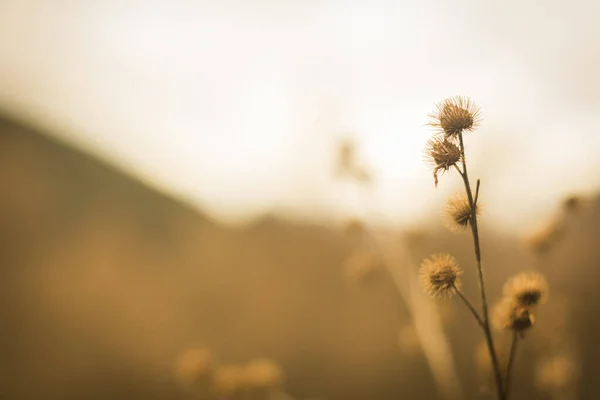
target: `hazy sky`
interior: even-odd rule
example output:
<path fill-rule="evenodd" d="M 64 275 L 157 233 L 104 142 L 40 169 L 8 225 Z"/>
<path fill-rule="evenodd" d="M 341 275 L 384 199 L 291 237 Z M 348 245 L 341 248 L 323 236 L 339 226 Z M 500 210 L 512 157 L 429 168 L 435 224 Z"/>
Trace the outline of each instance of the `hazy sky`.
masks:
<path fill-rule="evenodd" d="M 51 124 L 63 136 L 136 174 L 146 181 L 191 201 L 225 219 L 245 218 L 270 209 L 337 218 L 359 207 L 352 189 L 332 182 L 334 150 L 338 139 L 351 135 L 360 142 L 362 158 L 378 177 L 369 209 L 381 222 L 412 223 L 437 210 L 459 182 L 456 176 L 445 176 L 435 190 L 429 168 L 423 163 L 422 148 L 429 134 L 427 116 L 436 101 L 455 94 L 468 95 L 482 107 L 484 122 L 479 132 L 469 135 L 467 143 L 473 177 L 482 177 L 482 199 L 486 205 L 486 218 L 504 228 L 525 227 L 548 214 L 566 194 L 573 192 L 594 193 L 600 185 L 600 79 L 596 76 L 600 66 L 600 2 L 554 1 L 326 1 L 286 0 L 166 1 L 59 1 L 3 0 L 0 4 L 0 103 L 2 107 L 33 115 Z"/>

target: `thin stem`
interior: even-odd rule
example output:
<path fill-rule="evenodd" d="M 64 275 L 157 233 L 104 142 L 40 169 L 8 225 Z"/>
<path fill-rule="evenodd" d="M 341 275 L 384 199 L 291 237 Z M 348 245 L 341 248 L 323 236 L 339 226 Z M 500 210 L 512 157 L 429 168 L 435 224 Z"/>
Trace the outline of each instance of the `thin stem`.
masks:
<path fill-rule="evenodd" d="M 481 259 L 481 251 L 480 246 L 475 203 L 468 176 L 462 132 L 458 133 L 460 147 L 463 171 L 461 175 L 463 179 L 469 202 L 471 209 L 471 228 L 474 244 L 474 248 L 478 274 L 478 278 L 482 305 L 483 329 L 489 351 L 495 378 L 496 386 L 499 400 L 506 400 L 506 395 L 504 391 L 502 375 L 499 366 L 499 364 L 493 342 L 489 321 L 488 310 Z"/>
<path fill-rule="evenodd" d="M 518 334 L 517 332 L 513 332 L 513 334 L 510 353 L 507 367 L 506 376 L 505 392 L 505 396 L 508 396 L 509 391 L 510 387 L 511 374 L 513 367 L 514 360 L 517 346 L 518 338 Z"/>
<path fill-rule="evenodd" d="M 475 309 L 468 300 L 462 292 L 462 291 L 455 286 L 454 287 L 454 288 L 456 292 L 463 301 L 467 307 L 471 312 L 482 329 L 485 329 L 485 325 L 483 321 Z"/>
<path fill-rule="evenodd" d="M 479 192 L 480 186 L 480 179 L 477 180 L 475 196 L 474 200 L 474 204 L 477 205 L 478 203 Z"/>
<path fill-rule="evenodd" d="M 461 176 L 463 176 L 464 175 L 462 171 L 458 165 L 456 164 L 454 164 L 454 166 Z"/>

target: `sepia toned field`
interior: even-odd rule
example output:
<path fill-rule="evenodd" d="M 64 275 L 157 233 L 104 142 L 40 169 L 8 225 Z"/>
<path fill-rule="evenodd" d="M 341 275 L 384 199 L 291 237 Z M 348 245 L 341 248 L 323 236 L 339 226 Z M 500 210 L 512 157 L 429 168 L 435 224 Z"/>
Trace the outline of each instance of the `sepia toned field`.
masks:
<path fill-rule="evenodd" d="M 448 232 L 441 224 L 416 231 L 414 227 L 371 228 L 384 239 L 386 259 L 360 255 L 355 233 L 363 228 L 287 219 L 269 214 L 243 225 L 227 225 L 188 204 L 150 188 L 113 167 L 6 116 L 0 120 L 0 320 L 2 328 L 0 362 L 0 397 L 7 399 L 278 399 L 445 399 L 431 368 L 432 342 L 414 327 L 422 309 L 408 303 L 385 263 L 397 259 L 397 277 L 410 277 L 425 257 L 434 252 L 451 252 L 466 270 L 462 277 L 466 295 L 476 299 L 477 287 L 470 236 Z M 596 341 L 600 334 L 598 284 L 600 280 L 600 196 L 557 199 L 556 217 L 548 228 L 529 238 L 510 236 L 484 223 L 481 229 L 487 288 L 492 299 L 499 298 L 504 281 L 519 271 L 535 269 L 545 275 L 550 287 L 550 297 L 520 346 L 512 384 L 515 399 L 595 399 L 600 393 L 596 377 L 600 358 Z M 454 299 L 432 302 L 423 295 L 422 302 L 433 310 L 443 338 L 451 343 L 452 373 L 463 399 L 494 399 L 485 352 L 480 351 L 483 338 L 467 310 Z M 501 357 L 511 336 L 498 334 Z"/>

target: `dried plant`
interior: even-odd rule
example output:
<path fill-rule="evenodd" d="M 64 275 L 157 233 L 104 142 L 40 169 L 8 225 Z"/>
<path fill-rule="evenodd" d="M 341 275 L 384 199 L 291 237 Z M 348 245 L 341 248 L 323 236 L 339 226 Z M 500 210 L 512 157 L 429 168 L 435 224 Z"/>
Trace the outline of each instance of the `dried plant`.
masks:
<path fill-rule="evenodd" d="M 434 297 L 451 297 L 460 287 L 460 283 L 459 276 L 463 273 L 454 257 L 448 254 L 443 253 L 441 254 L 434 254 L 424 261 L 421 266 L 421 276 L 427 293 Z"/>
<path fill-rule="evenodd" d="M 548 295 L 548 284 L 544 276 L 536 272 L 524 272 L 512 277 L 505 285 L 503 291 L 505 297 L 511 299 L 518 305 L 525 307 L 529 307 L 544 303 Z"/>
<path fill-rule="evenodd" d="M 471 206 L 468 198 L 464 195 L 461 194 L 449 199 L 444 214 L 445 224 L 449 230 L 457 232 L 467 230 L 471 224 Z M 480 208 L 479 204 L 475 204 L 475 212 L 479 215 Z"/>
<path fill-rule="evenodd" d="M 457 231 L 470 229 L 472 233 L 481 305 L 480 312 L 476 309 L 461 290 L 459 276 L 462 272 L 455 258 L 448 254 L 434 255 L 424 261 L 420 269 L 426 292 L 434 297 L 458 295 L 475 319 L 483 332 L 497 394 L 498 400 L 505 400 L 509 398 L 510 380 L 518 340 L 534 325 L 534 308 L 546 299 L 549 287 L 541 274 L 533 273 L 520 274 L 509 280 L 504 288 L 503 297 L 493 309 L 494 325 L 512 332 L 512 339 L 507 366 L 503 371 L 498 355 L 498 350 L 494 343 L 486 293 L 478 224 L 480 179 L 473 190 L 467 168 L 464 140 L 464 133 L 473 131 L 479 127 L 481 121 L 479 108 L 469 98 L 457 96 L 445 100 L 437 104 L 429 125 L 435 128 L 435 135 L 427 142 L 426 149 L 427 158 L 433 166 L 434 184 L 438 185 L 438 173 L 456 170 L 464 184 L 465 193 L 450 200 L 446 209 L 447 225 L 452 230 Z"/>

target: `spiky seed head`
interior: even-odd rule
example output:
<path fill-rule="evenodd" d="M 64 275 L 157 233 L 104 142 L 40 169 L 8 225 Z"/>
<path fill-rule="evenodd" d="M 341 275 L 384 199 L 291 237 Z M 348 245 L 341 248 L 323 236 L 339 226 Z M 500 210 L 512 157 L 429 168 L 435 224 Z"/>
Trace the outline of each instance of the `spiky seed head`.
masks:
<path fill-rule="evenodd" d="M 462 231 L 468 228 L 471 224 L 472 216 L 470 203 L 467 196 L 461 194 L 450 198 L 444 211 L 444 218 L 446 227 L 452 231 Z M 480 210 L 479 204 L 475 204 L 475 213 L 478 214 Z"/>
<path fill-rule="evenodd" d="M 438 129 L 448 137 L 453 138 L 463 131 L 471 131 L 477 128 L 480 122 L 480 109 L 469 98 L 461 96 L 455 96 L 446 99 L 436 105 L 436 109 L 430 116 L 431 120 L 429 124 Z"/>
<path fill-rule="evenodd" d="M 511 323 L 509 326 L 509 328 L 517 332 L 523 332 L 528 329 L 532 326 L 534 322 L 534 318 L 529 308 L 518 306 L 516 306 L 512 315 Z"/>
<path fill-rule="evenodd" d="M 456 289 L 460 288 L 460 281 L 459 277 L 462 273 L 462 269 L 460 268 L 456 259 L 449 254 L 443 253 L 430 255 L 431 256 L 423 261 L 420 269 L 420 273 L 425 289 L 426 293 L 433 297 L 448 297 L 454 294 Z"/>
<path fill-rule="evenodd" d="M 504 297 L 494 308 L 493 313 L 493 320 L 495 328 L 504 329 L 509 329 L 522 334 L 534 324 L 534 318 L 529 307 L 524 307 L 514 302 L 512 298 L 508 297 Z"/>
<path fill-rule="evenodd" d="M 458 146 L 446 138 L 434 137 L 429 139 L 426 145 L 425 155 L 427 161 L 431 163 L 434 169 L 433 173 L 434 177 L 435 187 L 438 183 L 438 173 L 447 171 L 458 163 L 461 159 L 461 152 Z"/>
<path fill-rule="evenodd" d="M 511 299 L 516 304 L 522 307 L 529 307 L 544 303 L 545 302 L 549 291 L 548 284 L 544 276 L 536 272 L 526 272 L 513 276 L 504 286 L 503 292 L 505 296 Z"/>

